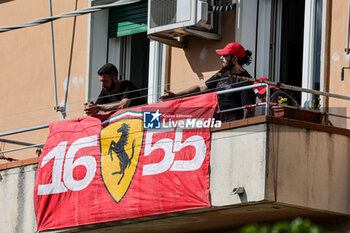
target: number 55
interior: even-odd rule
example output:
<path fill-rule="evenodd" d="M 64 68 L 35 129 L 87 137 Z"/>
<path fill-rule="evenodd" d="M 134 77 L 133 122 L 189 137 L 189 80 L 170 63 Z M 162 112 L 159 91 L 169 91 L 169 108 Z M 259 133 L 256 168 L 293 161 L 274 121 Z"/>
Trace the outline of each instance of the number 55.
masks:
<path fill-rule="evenodd" d="M 149 156 L 154 150 L 158 149 L 162 149 L 164 152 L 164 156 L 162 160 L 158 163 L 148 164 L 143 166 L 143 175 L 153 175 L 162 173 L 170 169 L 170 171 L 192 171 L 196 170 L 200 168 L 205 158 L 206 152 L 206 145 L 204 140 L 202 136 L 196 135 L 192 136 L 188 138 L 182 143 L 182 138 L 183 132 L 181 128 L 177 128 L 175 134 L 175 141 L 169 138 L 164 138 L 159 140 L 152 145 L 152 137 L 155 131 L 147 131 L 146 135 L 145 148 L 145 152 L 144 156 Z M 192 160 L 180 160 L 174 161 L 175 153 L 188 146 L 193 146 L 195 149 L 195 154 Z M 158 133 L 167 132 L 163 130 L 157 130 Z"/>

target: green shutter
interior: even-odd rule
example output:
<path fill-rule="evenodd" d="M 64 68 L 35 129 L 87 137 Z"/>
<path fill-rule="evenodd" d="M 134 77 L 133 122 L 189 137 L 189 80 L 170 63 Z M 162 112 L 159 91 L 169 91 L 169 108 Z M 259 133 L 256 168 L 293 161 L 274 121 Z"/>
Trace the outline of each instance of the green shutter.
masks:
<path fill-rule="evenodd" d="M 148 1 L 143 1 L 138 3 L 109 9 L 109 30 L 108 34 L 109 38 L 126 36 L 147 31 L 147 7 Z"/>

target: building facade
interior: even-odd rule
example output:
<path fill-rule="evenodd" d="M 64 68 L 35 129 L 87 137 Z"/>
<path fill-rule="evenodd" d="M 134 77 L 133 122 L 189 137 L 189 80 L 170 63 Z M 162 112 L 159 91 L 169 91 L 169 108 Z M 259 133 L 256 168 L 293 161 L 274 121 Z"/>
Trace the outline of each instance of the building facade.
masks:
<path fill-rule="evenodd" d="M 110 4 L 121 4 L 91 13 L 62 18 L 32 26 L 0 33 L 1 94 L 3 98 L 1 120 L 1 151 L 5 151 L 0 159 L 0 208 L 9 210 L 2 213 L 0 225 L 5 227 L 5 232 L 32 232 L 36 230 L 33 202 L 34 181 L 41 148 L 49 133 L 49 129 L 45 125 L 55 122 L 84 117 L 83 102 L 90 100 L 95 101 L 101 88 L 97 76 L 97 69 L 107 62 L 115 63 L 120 72 L 120 79 L 134 81 L 147 98 L 149 104 L 156 103 L 163 90 L 182 90 L 191 85 L 203 83 L 221 68 L 221 59 L 215 52 L 234 40 L 253 52 L 253 61 L 246 69 L 254 78 L 267 77 L 273 81 L 295 86 L 344 96 L 348 96 L 349 56 L 349 2 L 345 0 L 267 0 L 205 1 L 215 16 L 211 17 L 213 28 L 209 30 L 205 27 L 189 26 L 187 31 L 180 26 L 167 31 L 169 38 L 163 39 L 164 31 L 147 34 L 147 28 L 150 24 L 149 1 L 75 0 L 39 0 L 30 3 L 23 0 L 0 0 L 0 17 L 1 27 L 23 24 L 35 20 L 87 8 L 96 8 Z M 112 231 L 123 232 L 188 232 L 221 231 L 253 222 L 265 222 L 288 219 L 299 216 L 308 217 L 328 229 L 344 232 L 350 228 L 350 208 L 348 199 L 350 187 L 348 178 L 349 158 L 349 142 L 348 120 L 337 115 L 347 116 L 349 101 L 345 99 L 320 96 L 321 107 L 329 113 L 330 126 L 262 116 L 224 124 L 221 129 L 212 130 L 210 168 L 210 184 L 211 208 L 106 223 L 61 230 L 71 232 L 79 231 L 88 232 Z M 318 99 L 317 95 L 296 92 L 295 97 L 302 106 L 309 107 Z M 244 187 L 244 194 L 232 194 L 233 188 Z M 42 128 L 20 133 L 15 131 L 43 125 Z M 35 145 L 27 150 L 10 151 L 18 147 Z M 214 6 L 233 6 L 218 9 Z"/>

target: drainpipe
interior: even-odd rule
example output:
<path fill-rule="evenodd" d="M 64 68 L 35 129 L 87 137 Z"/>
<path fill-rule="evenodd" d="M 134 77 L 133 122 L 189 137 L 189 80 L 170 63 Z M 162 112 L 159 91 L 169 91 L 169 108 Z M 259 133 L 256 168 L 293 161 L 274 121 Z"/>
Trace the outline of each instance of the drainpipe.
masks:
<path fill-rule="evenodd" d="M 256 19 L 256 23 L 255 40 L 255 52 L 254 57 L 255 55 L 254 62 L 254 76 L 252 77 L 256 78 L 257 60 L 257 47 L 258 41 L 259 25 L 259 9 L 260 3 L 259 5 L 259 0 L 257 0 L 257 6 Z"/>
<path fill-rule="evenodd" d="M 350 53 L 349 42 L 350 20 L 350 0 L 349 0 L 348 9 L 348 21 L 347 34 L 347 38 L 345 52 L 347 56 Z M 341 81 L 344 81 L 344 70 L 346 69 L 350 69 L 350 67 L 342 67 L 341 70 Z"/>
<path fill-rule="evenodd" d="M 63 116 L 64 114 L 64 108 L 60 106 L 58 106 L 57 88 L 56 70 L 55 53 L 54 38 L 53 25 L 53 21 L 51 21 L 51 38 L 52 50 L 53 68 L 54 87 L 55 101 L 55 106 L 54 108 L 56 112 L 61 112 Z M 49 0 L 50 13 L 50 17 L 52 17 L 52 0 Z"/>
<path fill-rule="evenodd" d="M 347 39 L 345 51 L 347 55 L 350 53 L 349 43 L 349 39 L 350 23 L 350 0 L 349 0 L 348 9 L 348 20 L 347 35 Z"/>

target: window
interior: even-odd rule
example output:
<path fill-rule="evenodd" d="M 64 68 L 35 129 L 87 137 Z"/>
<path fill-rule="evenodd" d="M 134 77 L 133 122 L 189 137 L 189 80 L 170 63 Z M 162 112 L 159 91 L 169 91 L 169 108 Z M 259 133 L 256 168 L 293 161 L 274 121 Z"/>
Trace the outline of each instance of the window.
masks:
<path fill-rule="evenodd" d="M 237 23 L 236 30 L 237 40 L 253 52 L 254 63 L 247 67 L 249 72 L 257 77 L 268 77 L 270 80 L 277 81 L 291 85 L 320 90 L 322 88 L 321 65 L 323 23 L 322 25 L 323 0 L 257 0 L 247 1 L 239 0 L 238 5 Z M 300 103 L 311 103 L 312 95 L 296 93 L 295 96 Z"/>
<path fill-rule="evenodd" d="M 118 68 L 120 80 L 130 80 L 143 90 L 142 93 L 145 95 L 149 94 L 147 89 L 158 83 L 159 76 L 162 72 L 163 68 L 162 57 L 158 56 L 159 52 L 159 48 L 163 48 L 157 42 L 157 46 L 149 46 L 155 43 L 147 39 L 147 1 L 141 1 L 141 2 L 108 9 L 90 15 L 90 38 L 88 42 L 88 75 L 87 94 L 86 99 L 96 99 L 100 92 L 101 86 L 97 78 L 97 70 L 104 64 L 108 62 L 113 63 Z M 151 94 L 157 96 L 161 88 L 151 91 Z M 161 65 L 155 70 L 152 65 L 156 63 Z M 155 102 L 155 98 L 148 98 L 150 102 Z M 96 5 L 96 1 L 92 2 Z"/>
<path fill-rule="evenodd" d="M 110 9 L 109 11 L 108 36 L 109 37 L 108 44 L 108 53 L 107 57 L 108 61 L 116 65 L 119 71 L 119 76 L 120 80 L 130 80 L 143 90 L 142 93 L 147 96 L 148 77 L 149 55 L 149 40 L 146 33 L 147 29 L 147 1 L 143 1 L 143 2 Z"/>

